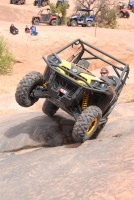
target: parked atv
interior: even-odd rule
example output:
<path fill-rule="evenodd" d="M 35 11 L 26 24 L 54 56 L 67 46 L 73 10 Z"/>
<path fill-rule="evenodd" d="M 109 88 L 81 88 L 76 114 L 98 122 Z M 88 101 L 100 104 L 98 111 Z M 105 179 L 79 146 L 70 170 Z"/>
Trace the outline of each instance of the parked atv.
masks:
<path fill-rule="evenodd" d="M 70 17 L 68 21 L 67 22 L 67 26 L 72 26 L 74 27 L 80 25 L 84 27 L 91 27 L 94 20 L 94 15 L 93 10 L 89 9 L 81 9 L 77 10 L 76 14 Z"/>
<path fill-rule="evenodd" d="M 56 7 L 60 6 L 61 5 L 66 4 L 68 9 L 69 7 L 69 1 L 67 0 L 57 0 Z"/>
<path fill-rule="evenodd" d="M 35 71 L 29 73 L 22 78 L 17 87 L 15 95 L 16 100 L 19 105 L 23 107 L 30 107 L 40 99 L 38 98 L 44 98 L 46 99 L 42 107 L 42 111 L 49 116 L 53 116 L 57 111 L 60 108 L 69 114 L 74 117 L 75 121 L 76 121 L 73 128 L 72 135 L 76 142 L 83 142 L 91 138 L 95 134 L 100 132 L 107 122 L 109 116 L 115 106 L 117 102 L 124 85 L 126 84 L 126 79 L 128 78 L 129 70 L 129 65 L 111 55 L 106 53 L 91 45 L 79 39 L 77 39 L 63 47 L 55 52 L 43 58 L 46 63 L 46 67 L 44 73 L 42 73 Z M 107 64 L 113 70 L 113 74 L 112 79 L 107 77 L 98 77 L 90 71 L 90 65 L 97 60 L 101 61 L 101 67 Z"/>
<path fill-rule="evenodd" d="M 50 0 L 41 0 L 41 6 L 44 7 L 50 4 Z M 38 4 L 38 0 L 34 0 L 34 6 L 37 6 Z"/>
<path fill-rule="evenodd" d="M 130 14 L 127 10 L 123 9 L 121 10 L 120 11 L 120 15 L 119 13 L 120 18 L 129 18 L 130 16 Z"/>
<path fill-rule="evenodd" d="M 60 16 L 57 15 L 52 13 L 50 9 L 44 9 L 40 10 L 37 16 L 33 16 L 32 19 L 32 23 L 36 25 L 40 25 L 38 24 L 43 23 L 48 24 L 53 26 L 60 25 L 62 21 Z"/>
<path fill-rule="evenodd" d="M 119 2 L 118 7 L 119 13 L 119 17 L 122 18 L 129 18 L 130 16 L 130 14 L 127 9 L 127 4 L 123 2 Z"/>
<path fill-rule="evenodd" d="M 26 0 L 10 0 L 10 4 L 16 4 L 20 5 L 25 4 Z"/>

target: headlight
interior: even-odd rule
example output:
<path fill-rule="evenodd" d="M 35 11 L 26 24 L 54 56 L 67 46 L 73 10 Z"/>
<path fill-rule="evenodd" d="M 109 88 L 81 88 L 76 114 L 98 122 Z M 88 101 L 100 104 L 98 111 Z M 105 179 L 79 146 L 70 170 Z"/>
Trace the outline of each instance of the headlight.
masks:
<path fill-rule="evenodd" d="M 91 82 L 91 86 L 96 87 L 100 87 L 100 82 L 95 80 L 92 80 Z"/>
<path fill-rule="evenodd" d="M 91 86 L 95 88 L 99 88 L 106 89 L 107 87 L 107 83 L 103 82 L 100 82 L 96 80 L 92 80 L 91 82 Z"/>

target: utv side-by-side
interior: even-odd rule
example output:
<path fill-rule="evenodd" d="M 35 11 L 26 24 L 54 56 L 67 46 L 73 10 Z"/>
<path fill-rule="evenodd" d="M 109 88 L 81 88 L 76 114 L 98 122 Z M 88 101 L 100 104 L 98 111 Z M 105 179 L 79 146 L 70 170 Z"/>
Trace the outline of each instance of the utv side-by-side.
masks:
<path fill-rule="evenodd" d="M 77 14 L 72 15 L 68 20 L 67 22 L 67 26 L 70 26 L 75 27 L 79 25 L 81 25 L 83 27 L 91 27 L 95 18 L 94 15 L 94 11 L 91 9 L 78 9 L 76 13 Z"/>
<path fill-rule="evenodd" d="M 41 0 L 41 5 L 42 7 L 46 6 L 50 4 L 50 0 Z M 38 5 L 38 0 L 34 0 L 34 4 L 33 2 L 34 6 L 36 6 Z"/>
<path fill-rule="evenodd" d="M 16 4 L 20 5 L 25 4 L 26 1 L 24 0 L 10 0 L 10 4 Z"/>
<path fill-rule="evenodd" d="M 15 95 L 16 100 L 20 106 L 27 107 L 31 106 L 39 100 L 40 97 L 45 99 L 42 110 L 45 114 L 49 116 L 53 116 L 57 111 L 60 108 L 70 115 L 74 117 L 75 121 L 72 133 L 75 142 L 83 142 L 91 138 L 95 134 L 100 132 L 105 125 L 111 112 L 115 106 L 128 76 L 129 72 L 129 65 L 107 53 L 80 39 L 76 39 L 70 43 L 53 53 L 47 56 L 43 56 L 46 66 L 44 73 L 42 75 L 40 72 L 34 71 L 29 73 L 22 78 L 17 87 Z M 100 77 L 91 71 L 93 64 L 100 64 L 100 68 L 108 65 L 108 69 L 111 70 L 112 75 L 109 77 Z"/>
<path fill-rule="evenodd" d="M 46 9 L 41 9 L 37 15 L 32 17 L 32 23 L 36 25 L 40 25 L 38 24 L 42 23 L 54 26 L 59 25 L 61 25 L 62 19 L 61 21 L 61 17 L 51 12 L 52 11 L 48 8 Z"/>
<path fill-rule="evenodd" d="M 69 8 L 69 0 L 57 0 L 56 5 L 57 8 L 58 6 L 66 4 L 67 8 Z"/>

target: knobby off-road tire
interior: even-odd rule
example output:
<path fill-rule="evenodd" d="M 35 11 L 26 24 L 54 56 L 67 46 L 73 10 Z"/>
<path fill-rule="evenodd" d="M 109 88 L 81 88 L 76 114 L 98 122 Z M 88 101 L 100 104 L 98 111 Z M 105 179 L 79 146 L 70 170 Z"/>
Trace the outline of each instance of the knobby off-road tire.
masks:
<path fill-rule="evenodd" d="M 126 18 L 129 18 L 130 17 L 130 13 L 127 11 L 125 12 Z"/>
<path fill-rule="evenodd" d="M 89 107 L 85 109 L 77 119 L 77 120 L 73 128 L 72 134 L 73 138 L 75 141 L 76 142 L 83 142 L 91 138 L 91 137 L 95 132 L 96 131 L 100 120 L 102 116 L 102 112 L 100 108 L 96 106 L 89 106 Z"/>
<path fill-rule="evenodd" d="M 32 21 L 33 24 L 35 25 L 39 25 L 40 21 L 38 18 L 34 18 Z"/>
<path fill-rule="evenodd" d="M 57 26 L 58 25 L 58 21 L 57 20 L 53 20 L 49 23 L 53 26 Z"/>
<path fill-rule="evenodd" d="M 73 20 L 70 22 L 72 27 L 76 27 L 78 25 L 76 20 Z"/>
<path fill-rule="evenodd" d="M 108 120 L 108 117 L 105 122 L 102 124 L 98 125 L 97 129 L 96 130 L 93 135 L 92 135 L 90 139 L 96 139 L 102 130 L 105 126 Z"/>
<path fill-rule="evenodd" d="M 43 107 L 42 105 L 42 110 L 45 114 L 49 116 L 53 116 L 57 111 L 59 108 L 60 107 L 58 107 L 51 102 L 47 99 L 44 101 Z"/>
<path fill-rule="evenodd" d="M 37 102 L 39 98 L 35 98 L 30 96 L 30 95 L 35 88 L 40 85 L 42 85 L 42 83 L 43 77 L 41 73 L 35 71 L 33 72 L 32 72 L 24 76 L 23 78 L 19 83 L 16 90 L 15 97 L 18 104 L 23 107 L 28 107 L 32 106 L 35 102 Z"/>
<path fill-rule="evenodd" d="M 87 21 L 86 27 L 87 25 L 87 27 L 91 27 L 93 23 L 92 21 Z"/>

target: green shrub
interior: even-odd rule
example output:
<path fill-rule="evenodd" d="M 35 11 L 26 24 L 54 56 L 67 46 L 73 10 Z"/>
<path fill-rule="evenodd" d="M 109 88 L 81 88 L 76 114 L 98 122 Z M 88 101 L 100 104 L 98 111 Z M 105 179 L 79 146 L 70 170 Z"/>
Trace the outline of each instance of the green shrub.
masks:
<path fill-rule="evenodd" d="M 66 23 L 66 19 L 67 11 L 66 11 L 68 7 L 69 6 L 65 3 L 62 4 L 57 7 L 56 6 L 54 3 L 50 3 L 50 8 L 53 14 L 54 13 L 58 13 L 59 17 L 61 15 L 62 20 L 62 24 L 65 24 Z"/>
<path fill-rule="evenodd" d="M 0 74 L 11 74 L 12 70 L 13 62 L 14 64 L 14 59 L 12 54 L 9 50 L 9 48 L 6 41 L 5 41 L 4 37 L 0 36 Z"/>
<path fill-rule="evenodd" d="M 118 13 L 118 12 L 116 8 L 109 9 L 111 8 L 104 6 L 106 7 L 102 8 L 100 12 L 96 18 L 97 23 L 98 21 L 98 26 L 100 27 L 111 28 L 113 29 L 117 27 L 118 23 L 117 25 Z"/>

